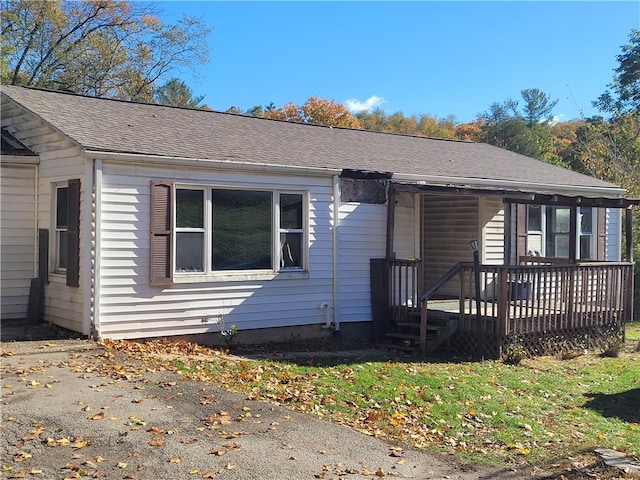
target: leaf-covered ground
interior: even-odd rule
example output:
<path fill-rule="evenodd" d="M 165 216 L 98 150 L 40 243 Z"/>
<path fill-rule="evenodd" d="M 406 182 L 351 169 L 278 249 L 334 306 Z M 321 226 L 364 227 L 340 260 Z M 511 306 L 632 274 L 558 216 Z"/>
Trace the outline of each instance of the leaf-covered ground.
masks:
<path fill-rule="evenodd" d="M 127 341 L 107 341 L 90 353 L 69 353 L 71 359 L 55 364 L 45 356 L 27 368 L 26 358 L 12 358 L 11 344 L 2 343 L 3 402 L 15 402 L 30 395 L 47 406 L 28 418 L 12 418 L 3 412 L 3 437 L 15 436 L 17 441 L 3 447 L 1 478 L 46 478 L 52 472 L 41 462 L 54 452 L 64 452 L 67 458 L 51 478 L 148 478 L 156 472 L 179 471 L 186 478 L 230 478 L 240 464 L 231 460 L 250 453 L 245 444 L 249 425 L 257 426 L 266 416 L 252 400 L 262 400 L 339 423 L 364 434 L 391 441 L 388 456 L 395 468 L 403 468 L 405 449 L 412 448 L 456 457 L 468 464 L 489 465 L 503 472 L 513 468 L 535 479 L 639 479 L 638 474 L 605 467 L 594 452 L 596 448 L 615 449 L 637 463 L 640 450 L 640 353 L 636 350 L 640 334 L 640 324 L 629 328 L 626 346 L 616 359 L 591 353 L 563 359 L 548 357 L 524 360 L 518 367 L 493 361 L 471 362 L 424 361 L 381 351 L 342 355 L 345 343 L 277 346 L 270 349 L 241 349 L 230 352 L 189 343 L 158 340 L 143 343 Z M 315 478 L 376 478 L 400 473 L 375 465 L 348 466 L 336 461 L 314 472 Z M 194 425 L 170 425 L 161 411 L 172 406 L 187 385 L 195 386 L 189 407 L 198 411 L 182 418 Z M 60 392 L 63 371 L 88 383 L 89 391 L 98 396 L 93 400 L 72 400 L 79 392 Z M 211 392 L 219 386 L 242 395 L 233 410 L 216 408 L 219 397 Z M 77 419 L 78 428 L 56 423 L 47 416 L 57 403 Z M 111 424 L 122 425 L 121 439 L 96 437 L 93 428 Z M 206 453 L 206 461 L 188 457 L 200 441 L 217 442 Z M 166 451 L 160 471 L 149 455 L 160 450 Z M 131 442 L 130 453 L 114 459 L 121 442 Z M 181 375 L 183 382 L 157 380 L 164 373 Z M 290 422 L 286 415 L 267 428 L 277 430 L 279 421 Z M 290 353 L 297 347 L 308 350 L 298 356 Z M 330 452 L 323 447 L 315 453 L 329 457 Z M 134 393 L 130 399 L 121 394 L 129 389 Z M 285 441 L 279 448 L 294 448 Z"/>
<path fill-rule="evenodd" d="M 562 471 L 565 478 L 607 478 L 616 478 L 615 473 L 605 473 L 594 467 L 599 463 L 593 452 L 597 448 L 616 449 L 637 460 L 640 454 L 640 353 L 636 352 L 632 332 L 625 348 L 617 358 L 602 357 L 596 353 L 581 354 L 569 359 L 546 357 L 526 360 L 517 366 L 494 362 L 427 362 L 395 358 L 385 359 L 308 353 L 293 360 L 260 359 L 256 360 L 225 355 L 218 351 L 190 344 L 155 341 L 143 344 L 128 342 L 106 342 L 106 346 L 163 365 L 191 379 L 219 383 L 229 390 L 246 394 L 248 398 L 266 400 L 343 424 L 366 434 L 389 439 L 429 451 L 453 454 L 466 461 L 494 465 L 530 465 Z M 630 472 L 625 478 L 638 478 Z"/>

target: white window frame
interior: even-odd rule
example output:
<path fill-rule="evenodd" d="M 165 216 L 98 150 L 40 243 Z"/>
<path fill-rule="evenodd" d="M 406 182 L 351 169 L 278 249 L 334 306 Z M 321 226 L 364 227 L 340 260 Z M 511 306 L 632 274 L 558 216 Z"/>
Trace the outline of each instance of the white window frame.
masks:
<path fill-rule="evenodd" d="M 182 228 L 177 227 L 177 195 L 174 195 L 173 216 L 174 234 L 176 239 L 173 243 L 174 275 L 173 279 L 174 283 L 188 283 L 202 281 L 233 281 L 308 278 L 309 250 L 309 195 L 307 191 L 283 189 L 263 188 L 253 188 L 225 185 L 208 186 L 189 184 L 174 184 L 175 191 L 182 189 L 200 190 L 204 191 L 204 229 Z M 213 205 L 213 191 L 218 189 L 225 190 L 271 192 L 271 200 L 272 226 L 271 228 L 272 265 L 270 269 L 212 271 L 213 241 L 212 235 L 213 223 L 212 213 Z M 180 271 L 176 262 L 178 233 L 191 231 L 204 232 L 203 272 L 191 272 Z M 302 229 L 282 229 L 280 222 L 280 194 L 293 194 L 301 196 L 302 206 Z M 280 243 L 280 237 L 282 233 L 302 233 L 301 246 L 301 267 L 281 267 L 282 261 L 282 251 Z"/>
<path fill-rule="evenodd" d="M 541 251 L 529 251 L 527 254 L 539 255 L 543 257 L 549 256 L 546 251 L 547 239 L 547 217 L 549 208 L 564 208 L 571 209 L 571 207 L 559 207 L 552 205 L 530 205 L 529 207 L 539 207 L 541 210 L 541 230 L 531 230 L 529 227 L 529 208 L 527 210 L 527 231 L 528 245 L 533 237 L 540 237 Z M 597 236 L 595 231 L 597 224 L 597 208 L 591 208 L 592 222 L 592 230 L 590 236 L 589 246 L 591 255 L 593 258 L 597 245 Z M 576 259 L 582 259 L 581 244 L 581 235 L 582 237 L 581 224 L 580 207 L 576 207 L 577 211 L 576 220 L 577 224 L 575 229 L 576 233 L 576 237 L 574 241 L 576 245 Z"/>
<path fill-rule="evenodd" d="M 52 212 L 52 229 L 54 233 L 53 244 L 53 251 L 54 273 L 64 274 L 67 270 L 67 266 L 60 266 L 62 242 L 61 240 L 62 234 L 68 232 L 68 201 L 65 207 L 67 210 L 67 219 L 65 219 L 66 225 L 62 227 L 58 227 L 58 190 L 67 189 L 67 199 L 69 192 L 68 182 L 53 183 L 53 190 L 52 195 L 53 199 L 52 203 L 53 207 Z M 67 257 L 67 264 L 69 260 Z M 65 251 L 65 257 L 67 254 Z"/>

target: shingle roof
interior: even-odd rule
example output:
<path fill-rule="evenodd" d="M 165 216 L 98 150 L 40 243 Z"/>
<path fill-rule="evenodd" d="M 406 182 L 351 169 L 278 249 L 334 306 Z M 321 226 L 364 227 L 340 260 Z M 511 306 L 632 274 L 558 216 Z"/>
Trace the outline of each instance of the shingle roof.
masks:
<path fill-rule="evenodd" d="M 466 179 L 486 179 L 548 185 L 555 188 L 570 185 L 582 187 L 616 188 L 612 184 L 486 144 L 381 133 L 284 122 L 218 112 L 178 108 L 80 96 L 72 94 L 2 85 L 2 92 L 86 149 L 103 151 L 288 166 L 379 171 L 421 178 L 433 176 L 460 177 Z"/>

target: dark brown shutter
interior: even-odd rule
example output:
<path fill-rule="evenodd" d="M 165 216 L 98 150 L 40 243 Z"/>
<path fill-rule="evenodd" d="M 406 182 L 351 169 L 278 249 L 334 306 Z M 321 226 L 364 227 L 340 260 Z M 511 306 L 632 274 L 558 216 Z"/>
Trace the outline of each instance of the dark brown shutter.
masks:
<path fill-rule="evenodd" d="M 527 255 L 527 241 L 528 237 L 527 216 L 527 211 L 528 209 L 526 204 L 516 204 L 516 263 L 519 263 L 521 256 Z"/>
<path fill-rule="evenodd" d="M 68 243 L 67 248 L 68 262 L 66 270 L 66 286 L 79 287 L 79 259 L 80 247 L 79 240 L 80 210 L 80 179 L 72 179 L 68 181 L 68 218 L 67 227 Z"/>
<path fill-rule="evenodd" d="M 573 264 L 576 263 L 578 247 L 577 249 L 577 242 L 579 242 L 578 229 L 578 207 L 571 207 L 570 210 L 569 235 L 569 263 Z"/>
<path fill-rule="evenodd" d="M 596 233 L 597 237 L 596 242 L 596 256 L 595 260 L 602 261 L 606 261 L 606 216 L 607 212 L 605 208 L 597 208 L 596 217 Z"/>
<path fill-rule="evenodd" d="M 173 279 L 173 263 L 172 259 L 173 241 L 173 231 L 172 227 L 173 215 L 172 209 L 173 201 L 173 183 L 168 181 L 151 181 L 151 221 L 150 244 L 150 285 L 155 286 L 162 286 L 171 284 Z"/>
<path fill-rule="evenodd" d="M 49 229 L 38 229 L 38 277 L 42 285 L 49 284 Z"/>

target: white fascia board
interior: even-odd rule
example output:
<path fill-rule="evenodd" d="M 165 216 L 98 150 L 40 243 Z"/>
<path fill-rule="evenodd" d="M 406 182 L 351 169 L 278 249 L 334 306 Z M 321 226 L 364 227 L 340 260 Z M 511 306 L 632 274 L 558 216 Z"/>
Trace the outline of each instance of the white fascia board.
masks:
<path fill-rule="evenodd" d="M 242 170 L 264 172 L 283 174 L 301 174 L 317 176 L 333 176 L 342 172 L 342 169 L 335 169 L 316 167 L 307 167 L 245 162 L 233 160 L 199 159 L 195 158 L 159 156 L 88 150 L 84 150 L 82 155 L 86 158 L 90 158 L 104 160 L 113 162 L 179 166 L 188 166 L 202 168 L 216 168 L 234 170 Z"/>
<path fill-rule="evenodd" d="M 568 194 L 578 196 L 593 197 L 622 198 L 627 192 L 625 189 L 617 187 L 607 187 L 562 185 L 531 182 L 522 182 L 507 180 L 476 178 L 459 177 L 437 176 L 422 176 L 403 174 L 393 174 L 392 180 L 411 182 L 419 185 L 424 184 L 428 184 L 445 186 L 474 188 L 475 187 L 484 188 L 488 187 L 536 193 Z"/>

